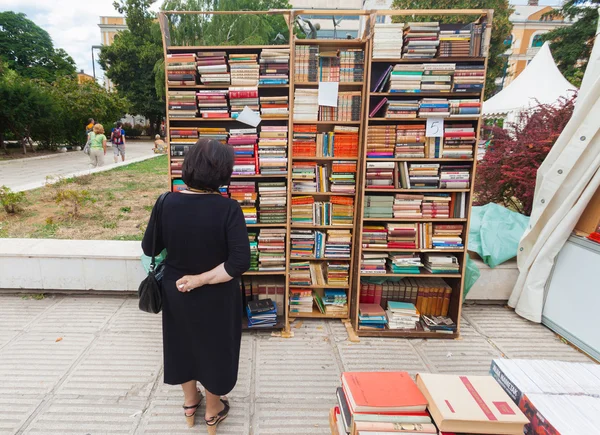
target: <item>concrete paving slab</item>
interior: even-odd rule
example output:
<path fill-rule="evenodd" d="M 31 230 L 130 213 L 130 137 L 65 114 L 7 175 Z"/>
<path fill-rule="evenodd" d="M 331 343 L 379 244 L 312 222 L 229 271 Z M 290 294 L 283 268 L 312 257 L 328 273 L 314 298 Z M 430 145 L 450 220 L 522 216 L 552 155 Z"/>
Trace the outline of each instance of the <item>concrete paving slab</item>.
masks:
<path fill-rule="evenodd" d="M 295 401 L 272 403 L 261 403 L 256 405 L 252 428 L 254 435 L 279 434 L 331 434 L 329 429 L 328 418 L 329 409 L 335 405 L 336 399 L 330 395 L 330 397 L 317 403 L 309 404 L 303 404 Z"/>
<path fill-rule="evenodd" d="M 413 343 L 406 339 L 369 339 L 361 338 L 360 343 L 342 342 L 337 344 L 345 371 L 406 371 L 414 376 L 417 372 L 424 371 L 430 371 L 415 349 Z"/>
<path fill-rule="evenodd" d="M 517 315 L 512 309 L 501 306 L 490 306 L 480 305 L 470 306 L 468 305 L 463 308 L 463 316 L 477 331 L 486 336 L 492 338 L 506 337 L 505 338 L 525 337 L 529 339 L 544 338 L 549 337 L 553 333 L 543 325 L 531 322 Z"/>
<path fill-rule="evenodd" d="M 17 430 L 24 425 L 26 421 L 39 405 L 42 401 L 44 397 L 43 394 L 38 394 L 37 397 L 33 396 L 25 396 L 13 394 L 9 395 L 4 395 L 0 395 L 0 435 L 7 435 L 16 433 Z"/>

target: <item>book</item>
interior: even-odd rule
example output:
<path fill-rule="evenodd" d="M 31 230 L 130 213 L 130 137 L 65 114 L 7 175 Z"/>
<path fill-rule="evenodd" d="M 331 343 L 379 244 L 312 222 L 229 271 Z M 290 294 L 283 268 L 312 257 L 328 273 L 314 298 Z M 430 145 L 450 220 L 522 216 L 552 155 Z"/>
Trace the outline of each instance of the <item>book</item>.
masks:
<path fill-rule="evenodd" d="M 397 413 L 424 412 L 427 406 L 427 400 L 407 372 L 343 372 L 342 377 L 343 390 L 346 396 L 351 413 Z"/>
<path fill-rule="evenodd" d="M 522 435 L 525 426 L 529 421 L 516 405 L 491 376 L 471 376 L 449 375 L 418 373 L 417 378 L 417 385 L 428 401 L 428 408 L 438 428 L 444 432 L 459 432 L 489 434 Z"/>

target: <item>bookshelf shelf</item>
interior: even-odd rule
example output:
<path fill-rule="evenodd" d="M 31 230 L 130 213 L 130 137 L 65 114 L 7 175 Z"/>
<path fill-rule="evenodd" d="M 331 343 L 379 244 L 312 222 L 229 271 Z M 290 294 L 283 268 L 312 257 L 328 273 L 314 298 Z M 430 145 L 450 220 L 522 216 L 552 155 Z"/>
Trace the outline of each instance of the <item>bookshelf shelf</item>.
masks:
<path fill-rule="evenodd" d="M 320 45 L 325 46 L 348 47 L 364 47 L 364 41 L 357 39 L 295 39 L 294 42 L 295 45 Z"/>
<path fill-rule="evenodd" d="M 313 312 L 310 313 L 306 312 L 302 313 L 290 312 L 290 317 L 295 318 L 319 318 L 340 319 L 344 319 L 348 317 L 348 314 L 328 314 L 322 313 L 316 309 L 313 309 Z"/>
<path fill-rule="evenodd" d="M 293 288 L 298 288 L 317 289 L 348 289 L 351 287 L 347 285 L 345 286 L 335 286 L 323 284 L 324 285 L 310 285 L 306 286 L 298 285 L 291 285 L 288 287 Z"/>
<path fill-rule="evenodd" d="M 358 157 L 294 157 L 295 162 L 296 161 L 318 161 L 316 162 L 323 161 L 336 161 L 340 160 L 347 161 L 358 161 Z"/>
<path fill-rule="evenodd" d="M 356 332 L 358 336 L 371 337 L 379 337 L 402 338 L 419 338 L 454 339 L 459 337 L 459 333 L 441 333 L 418 330 L 392 330 L 390 329 L 376 330 L 358 329 Z"/>
<path fill-rule="evenodd" d="M 290 258 L 291 260 L 300 261 L 347 261 L 351 260 L 349 258 L 339 257 L 328 257 L 324 258 L 308 257 L 299 257 L 291 256 Z"/>
<path fill-rule="evenodd" d="M 369 122 L 393 122 L 397 124 L 407 122 L 424 122 L 428 121 L 426 117 L 408 118 L 405 119 L 401 118 L 382 118 L 378 117 L 376 118 L 368 118 Z M 443 117 L 445 121 L 457 121 L 455 120 L 464 121 L 479 121 L 480 117 L 478 116 L 447 116 Z"/>
<path fill-rule="evenodd" d="M 410 274 L 380 273 L 365 273 L 361 272 L 360 275 L 362 277 L 398 277 L 421 278 L 429 278 L 433 277 L 446 278 L 460 278 L 463 276 L 460 274 L 435 274 L 424 272 L 417 274 Z M 394 252 L 391 248 L 389 252 Z"/>
<path fill-rule="evenodd" d="M 202 51 L 225 51 L 229 52 L 242 51 L 248 50 L 253 51 L 261 51 L 264 49 L 289 49 L 291 45 L 246 45 L 248 46 L 241 45 L 227 46 L 223 45 L 221 46 L 170 46 L 166 47 L 167 52 L 172 52 L 187 51 L 191 52 Z"/>
<path fill-rule="evenodd" d="M 439 57 L 430 59 L 425 58 L 419 59 L 395 58 L 375 58 L 371 59 L 371 63 L 394 63 L 401 64 L 405 63 L 409 64 L 414 63 L 443 63 L 466 62 L 484 62 L 487 58 L 479 57 Z"/>
<path fill-rule="evenodd" d="M 253 175 L 232 175 L 231 179 L 243 179 L 250 178 L 254 179 L 269 178 L 285 178 L 288 176 L 285 174 L 278 175 L 272 174 L 257 174 Z"/>
<path fill-rule="evenodd" d="M 354 225 L 309 225 L 295 224 L 291 224 L 290 228 L 295 229 L 354 229 Z"/>
<path fill-rule="evenodd" d="M 341 87 L 362 87 L 364 84 L 364 82 L 337 82 L 340 88 Z M 304 87 L 317 87 L 319 86 L 319 82 L 295 82 L 295 86 Z"/>
<path fill-rule="evenodd" d="M 347 193 L 325 192 L 298 192 L 292 191 L 291 194 L 295 196 L 341 196 L 354 197 L 356 193 Z"/>
<path fill-rule="evenodd" d="M 280 275 L 284 275 L 287 273 L 284 271 L 248 271 L 243 274 L 245 276 L 263 276 Z"/>
<path fill-rule="evenodd" d="M 449 92 L 448 92 L 370 92 L 370 97 L 408 97 L 412 99 L 422 97 L 447 97 L 452 98 L 475 97 L 479 97 L 480 93 Z"/>
<path fill-rule="evenodd" d="M 463 253 L 465 249 L 407 249 L 385 248 L 362 248 L 362 252 L 404 252 L 409 253 L 407 252 L 428 253 Z"/>
<path fill-rule="evenodd" d="M 198 117 L 194 118 L 177 118 L 169 117 L 170 122 L 178 121 L 191 122 L 231 122 L 238 120 L 235 118 L 202 118 Z M 280 117 L 276 118 L 263 118 L 261 122 L 268 121 L 288 121 L 288 117 Z M 246 125 L 241 123 L 238 125 Z"/>
<path fill-rule="evenodd" d="M 168 88 L 176 90 L 197 89 L 208 89 L 227 90 L 231 87 L 235 87 L 235 85 L 230 85 L 225 84 L 221 85 L 195 85 L 191 86 L 187 85 L 169 85 Z M 289 88 L 289 84 L 271 85 L 263 85 L 259 84 L 257 87 L 260 89 L 285 89 Z"/>
<path fill-rule="evenodd" d="M 288 224 L 284 223 L 278 224 L 256 223 L 258 224 L 247 224 L 245 225 L 249 228 L 286 228 Z"/>
<path fill-rule="evenodd" d="M 363 218 L 363 221 L 368 222 L 465 222 L 468 220 L 465 218 L 440 218 L 422 219 L 400 218 Z"/>
<path fill-rule="evenodd" d="M 422 193 L 426 192 L 439 193 L 445 193 L 470 192 L 470 189 L 385 189 L 369 188 L 365 188 L 364 191 L 368 193 Z"/>
<path fill-rule="evenodd" d="M 292 124 L 305 125 L 313 125 L 311 124 L 320 125 L 360 125 L 362 121 L 307 121 L 301 120 L 303 121 L 298 121 L 294 120 Z"/>
<path fill-rule="evenodd" d="M 471 158 L 464 158 L 466 159 L 458 158 L 460 159 L 454 158 L 367 158 L 366 161 L 369 162 L 391 162 L 389 161 L 396 162 L 422 162 L 426 161 L 434 163 L 439 162 L 471 162 L 474 160 Z"/>

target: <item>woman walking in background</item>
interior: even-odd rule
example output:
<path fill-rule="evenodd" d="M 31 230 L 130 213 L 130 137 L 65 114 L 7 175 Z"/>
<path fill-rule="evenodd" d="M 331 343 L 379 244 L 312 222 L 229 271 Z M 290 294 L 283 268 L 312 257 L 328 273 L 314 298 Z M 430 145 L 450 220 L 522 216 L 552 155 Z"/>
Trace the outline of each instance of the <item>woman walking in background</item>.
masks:
<path fill-rule="evenodd" d="M 117 121 L 116 126 L 111 132 L 111 141 L 113 145 L 114 157 L 114 163 L 118 163 L 119 154 L 124 163 L 125 157 L 125 147 L 126 143 L 125 136 L 125 130 L 122 129 L 122 123 Z"/>
<path fill-rule="evenodd" d="M 162 283 L 163 317 L 164 381 L 168 384 L 181 384 L 184 395 L 184 415 L 189 426 L 193 426 L 194 418 L 203 398 L 198 382 L 204 387 L 206 396 L 205 422 L 210 433 L 216 433 L 216 426 L 228 416 L 230 405 L 225 395 L 232 390 L 237 382 L 241 337 L 242 305 L 239 278 L 250 266 L 250 253 L 246 225 L 239 203 L 220 195 L 218 187 L 229 183 L 234 161 L 232 148 L 217 141 L 202 139 L 188 152 L 183 163 L 182 177 L 189 190 L 166 195 L 161 212 L 154 208 L 142 242 L 143 251 L 147 255 L 157 254 L 166 248 L 165 270 Z M 156 249 L 152 252 L 153 224 L 158 219 Z"/>
<path fill-rule="evenodd" d="M 104 134 L 104 130 L 102 124 L 96 124 L 93 126 L 93 130 L 88 136 L 90 143 L 90 151 L 89 155 L 90 159 L 90 164 L 91 168 L 103 166 L 107 148 L 107 139 Z"/>

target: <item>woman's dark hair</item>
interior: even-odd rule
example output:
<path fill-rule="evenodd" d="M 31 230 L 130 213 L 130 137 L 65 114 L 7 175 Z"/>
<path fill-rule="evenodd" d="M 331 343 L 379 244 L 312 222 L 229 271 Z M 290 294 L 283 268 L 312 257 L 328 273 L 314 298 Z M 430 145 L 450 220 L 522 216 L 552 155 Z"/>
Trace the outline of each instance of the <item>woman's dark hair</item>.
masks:
<path fill-rule="evenodd" d="M 220 186 L 228 184 L 230 180 L 233 169 L 234 161 L 234 155 L 233 148 L 230 146 L 211 139 L 200 139 L 187 153 L 184 159 L 182 170 L 182 178 L 185 184 L 189 187 L 197 189 L 208 189 L 217 191 Z"/>
<path fill-rule="evenodd" d="M 88 120 L 88 124 L 95 122 L 94 121 L 94 119 L 93 118 L 89 118 Z"/>
<path fill-rule="evenodd" d="M 121 128 L 123 124 L 121 122 L 117 122 L 116 125 L 117 128 Z"/>

